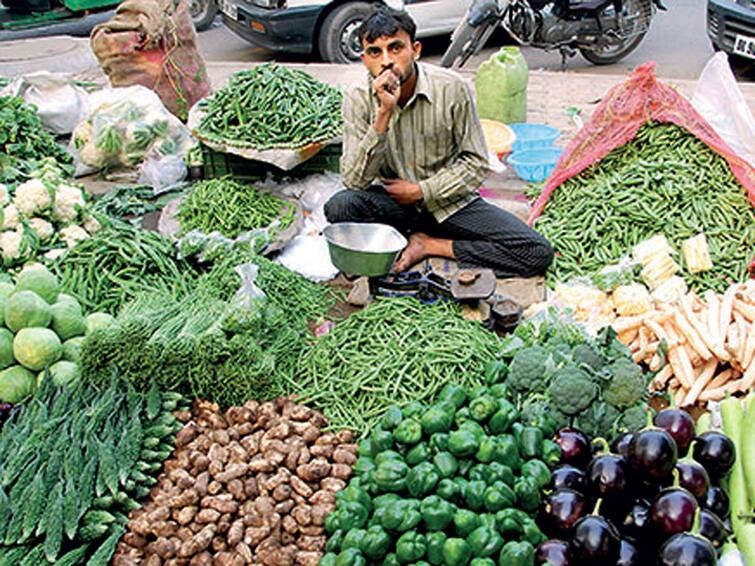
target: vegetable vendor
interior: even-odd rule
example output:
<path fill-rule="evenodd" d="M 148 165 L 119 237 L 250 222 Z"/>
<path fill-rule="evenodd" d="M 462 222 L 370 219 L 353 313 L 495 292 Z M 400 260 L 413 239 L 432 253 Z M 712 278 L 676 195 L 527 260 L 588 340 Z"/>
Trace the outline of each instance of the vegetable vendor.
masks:
<path fill-rule="evenodd" d="M 458 75 L 450 71 L 418 62 L 422 46 L 415 38 L 416 25 L 407 13 L 379 6 L 362 24 L 359 34 L 363 49 L 362 59 L 369 72 L 366 81 L 352 89 L 344 98 L 344 152 L 341 163 L 342 180 L 349 190 L 338 192 L 325 204 L 325 215 L 330 222 L 373 222 L 390 224 L 409 237 L 409 242 L 394 266 L 394 271 L 405 271 L 426 257 L 435 256 L 456 259 L 462 267 L 491 267 L 498 277 L 528 277 L 544 274 L 553 260 L 553 249 L 547 240 L 513 215 L 483 200 L 477 190 L 488 172 L 485 142 L 470 90 Z"/>

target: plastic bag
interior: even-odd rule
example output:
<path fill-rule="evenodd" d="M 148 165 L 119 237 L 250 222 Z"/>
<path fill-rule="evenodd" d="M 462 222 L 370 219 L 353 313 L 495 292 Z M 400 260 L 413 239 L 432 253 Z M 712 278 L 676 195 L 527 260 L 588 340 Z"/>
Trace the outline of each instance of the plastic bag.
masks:
<path fill-rule="evenodd" d="M 184 162 L 183 158 L 176 155 L 169 155 L 146 159 L 140 168 L 140 173 L 138 181 L 139 185 L 147 185 L 153 187 L 158 194 L 164 189 L 181 182 L 187 177 L 188 170 Z"/>
<path fill-rule="evenodd" d="M 339 271 L 332 263 L 326 239 L 320 235 L 299 235 L 288 244 L 276 261 L 292 271 L 296 272 L 315 282 L 326 281 L 335 278 Z"/>
<path fill-rule="evenodd" d="M 701 73 L 691 104 L 705 118 L 728 145 L 745 160 L 755 164 L 755 120 L 739 87 L 729 65 L 726 53 L 720 51 L 710 59 Z"/>
<path fill-rule="evenodd" d="M 256 279 L 258 274 L 259 268 L 255 263 L 247 263 L 236 266 L 234 270 L 241 280 L 240 286 L 236 293 L 234 303 L 241 308 L 251 308 L 255 301 L 261 299 L 266 299 L 266 293 L 256 285 Z"/>
<path fill-rule="evenodd" d="M 89 94 L 83 89 L 75 84 L 71 78 L 65 75 L 43 71 L 21 76 L 16 78 L 0 92 L 1 96 L 14 96 L 21 97 L 27 102 L 36 106 L 38 115 L 44 127 L 55 134 L 70 134 L 86 114 Z"/>
<path fill-rule="evenodd" d="M 189 111 L 196 102 L 210 93 L 211 87 L 205 64 L 197 45 L 196 33 L 185 1 L 161 0 L 127 0 L 120 4 L 114 17 L 109 21 L 95 27 L 91 36 L 91 47 L 103 70 L 108 76 L 112 86 L 119 87 L 142 85 L 155 91 L 168 109 L 182 120 L 186 120 Z"/>
<path fill-rule="evenodd" d="M 637 68 L 627 80 L 611 89 L 594 112 L 590 120 L 569 143 L 558 162 L 543 191 L 533 205 L 528 221 L 531 226 L 542 212 L 549 198 L 562 183 L 604 158 L 608 153 L 632 140 L 641 126 L 650 121 L 673 123 L 694 135 L 726 160 L 733 174 L 747 191 L 751 203 L 755 206 L 755 167 L 733 151 L 688 101 L 673 88 L 657 80 L 654 71 L 655 63 L 648 63 Z"/>
<path fill-rule="evenodd" d="M 92 94 L 89 101 L 90 109 L 86 118 L 77 125 L 73 133 L 69 149 L 75 159 L 77 175 L 87 174 L 101 169 L 138 166 L 146 157 L 182 156 L 195 143 L 188 129 L 174 116 L 168 112 L 156 94 L 143 86 L 134 86 L 126 88 L 105 89 Z"/>

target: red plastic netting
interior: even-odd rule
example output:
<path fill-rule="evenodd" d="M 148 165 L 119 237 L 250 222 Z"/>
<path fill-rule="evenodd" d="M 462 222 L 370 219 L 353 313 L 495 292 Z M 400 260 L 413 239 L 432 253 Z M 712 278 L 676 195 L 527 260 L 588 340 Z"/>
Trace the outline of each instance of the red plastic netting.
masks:
<path fill-rule="evenodd" d="M 589 121 L 569 143 L 541 194 L 534 204 L 528 220 L 531 226 L 542 213 L 548 200 L 558 186 L 603 158 L 613 150 L 632 140 L 642 125 L 650 121 L 674 123 L 693 134 L 727 161 L 733 174 L 747 191 L 750 202 L 755 207 L 755 168 L 733 151 L 694 108 L 687 99 L 672 87 L 659 81 L 654 74 L 655 63 L 651 62 L 637 68 L 625 82 L 612 88 L 597 108 Z"/>

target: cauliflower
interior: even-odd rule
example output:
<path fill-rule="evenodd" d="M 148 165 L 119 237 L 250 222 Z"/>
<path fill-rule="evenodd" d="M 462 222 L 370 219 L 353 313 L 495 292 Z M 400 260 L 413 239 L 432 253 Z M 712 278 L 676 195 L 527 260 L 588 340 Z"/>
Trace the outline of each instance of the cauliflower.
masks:
<path fill-rule="evenodd" d="M 96 147 L 94 143 L 90 141 L 81 147 L 79 155 L 81 162 L 92 167 L 102 167 L 106 162 L 106 156 Z"/>
<path fill-rule="evenodd" d="M 68 248 L 72 248 L 79 241 L 89 238 L 89 234 L 81 227 L 76 225 L 70 225 L 60 231 L 60 236 L 66 244 Z"/>
<path fill-rule="evenodd" d="M 84 222 L 83 226 L 86 231 L 91 235 L 95 234 L 101 229 L 101 225 L 99 221 L 95 218 L 93 216 L 89 216 Z"/>
<path fill-rule="evenodd" d="M 82 189 L 69 185 L 61 184 L 57 190 L 54 208 L 53 209 L 53 219 L 57 222 L 65 225 L 69 224 L 75 220 L 80 209 L 85 206 L 84 195 Z"/>
<path fill-rule="evenodd" d="M 22 232 L 18 231 L 5 231 L 0 234 L 0 248 L 4 260 L 15 260 L 20 258 L 21 254 Z"/>
<path fill-rule="evenodd" d="M 15 205 L 9 203 L 3 210 L 3 221 L 2 230 L 14 230 L 18 227 L 19 223 L 19 219 L 18 210 Z"/>
<path fill-rule="evenodd" d="M 4 206 L 8 204 L 10 200 L 10 196 L 6 185 L 4 184 L 0 184 L 0 206 Z"/>
<path fill-rule="evenodd" d="M 55 231 L 53 225 L 49 222 L 40 218 L 33 218 L 28 221 L 30 229 L 35 232 L 40 241 L 46 241 L 54 235 Z"/>
<path fill-rule="evenodd" d="M 93 130 L 91 122 L 87 120 L 78 124 L 73 133 L 73 144 L 76 149 L 80 149 L 89 143 L 93 137 Z"/>
<path fill-rule="evenodd" d="M 51 207 L 53 203 L 53 199 L 50 191 L 43 181 L 36 179 L 32 179 L 20 185 L 16 188 L 16 193 L 14 199 L 14 203 L 19 212 L 27 216 L 32 216 L 34 213 L 43 211 Z"/>
<path fill-rule="evenodd" d="M 47 260 L 54 261 L 62 257 L 66 252 L 66 250 L 61 248 L 55 248 L 57 249 L 52 249 L 45 253 L 44 256 Z"/>

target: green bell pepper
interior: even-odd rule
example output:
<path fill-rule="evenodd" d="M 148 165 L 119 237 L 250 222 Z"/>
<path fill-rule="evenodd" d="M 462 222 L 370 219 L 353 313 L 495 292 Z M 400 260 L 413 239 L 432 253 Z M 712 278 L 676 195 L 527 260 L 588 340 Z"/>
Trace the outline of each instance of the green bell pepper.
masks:
<path fill-rule="evenodd" d="M 458 538 L 449 538 L 444 542 L 443 552 L 444 564 L 447 566 L 466 566 L 469 562 L 472 556 L 471 550 L 468 544 L 464 539 Z"/>
<path fill-rule="evenodd" d="M 469 420 L 458 426 L 459 430 L 470 432 L 480 441 L 486 437 L 486 433 L 484 427 L 477 422 L 473 420 Z"/>
<path fill-rule="evenodd" d="M 532 545 L 526 541 L 522 542 L 511 541 L 504 546 L 499 557 L 499 565 L 504 566 L 534 566 L 535 562 L 535 551 Z"/>
<path fill-rule="evenodd" d="M 359 442 L 358 447 L 358 452 L 359 456 L 370 458 L 374 457 L 378 452 L 374 450 L 374 446 L 372 442 L 369 438 L 365 438 Z"/>
<path fill-rule="evenodd" d="M 421 415 L 425 412 L 426 408 L 424 404 L 418 401 L 413 401 L 408 404 L 404 406 L 402 410 L 404 418 L 414 418 L 419 419 Z"/>
<path fill-rule="evenodd" d="M 375 427 L 369 437 L 372 447 L 373 454 L 376 455 L 383 451 L 390 450 L 392 447 L 394 442 L 393 433 L 384 430 L 380 427 Z"/>
<path fill-rule="evenodd" d="M 430 435 L 437 433 L 446 432 L 450 431 L 453 422 L 456 409 L 455 405 L 450 402 L 441 402 L 430 407 L 422 416 L 420 422 L 423 430 L 425 434 Z"/>
<path fill-rule="evenodd" d="M 479 511 L 483 509 L 485 504 L 485 493 L 487 486 L 484 481 L 469 481 L 463 493 L 465 503 L 468 509 L 475 511 Z"/>
<path fill-rule="evenodd" d="M 383 463 L 389 461 L 403 461 L 403 457 L 399 452 L 392 450 L 384 450 L 376 455 L 374 458 L 374 464 L 378 467 Z"/>
<path fill-rule="evenodd" d="M 487 385 L 491 386 L 504 380 L 508 373 L 508 368 L 507 364 L 499 360 L 494 360 L 487 363 L 484 370 L 484 378 Z"/>
<path fill-rule="evenodd" d="M 480 519 L 480 526 L 489 528 L 495 530 L 496 528 L 496 524 L 495 515 L 490 513 L 483 513 L 479 515 Z"/>
<path fill-rule="evenodd" d="M 550 437 L 554 435 L 558 428 L 558 423 L 550 414 L 546 413 L 541 413 L 536 419 L 534 425 L 542 430 L 545 437 Z"/>
<path fill-rule="evenodd" d="M 406 478 L 410 468 L 402 461 L 396 460 L 389 460 L 379 464 L 375 473 L 375 481 L 379 490 L 386 492 L 388 491 L 399 492 L 406 488 Z"/>
<path fill-rule="evenodd" d="M 538 509 L 541 502 L 540 489 L 538 485 L 534 479 L 530 477 L 525 476 L 517 479 L 515 483 L 514 488 L 520 508 L 528 512 L 533 512 Z"/>
<path fill-rule="evenodd" d="M 550 466 L 555 466 L 561 462 L 562 454 L 560 446 L 555 442 L 548 439 L 544 439 L 542 447 L 542 458 L 545 463 Z"/>
<path fill-rule="evenodd" d="M 448 446 L 449 450 L 454 456 L 464 458 L 474 455 L 479 448 L 480 439 L 470 431 L 461 429 L 453 432 L 449 435 L 449 442 Z"/>
<path fill-rule="evenodd" d="M 424 557 L 427 550 L 425 536 L 415 531 L 408 531 L 401 535 L 396 543 L 396 556 L 400 563 L 409 563 L 414 562 Z"/>
<path fill-rule="evenodd" d="M 463 407 L 457 410 L 454 416 L 454 423 L 457 427 L 466 422 L 471 421 L 471 415 L 469 411 L 468 407 Z"/>
<path fill-rule="evenodd" d="M 366 525 L 370 512 L 365 506 L 358 502 L 354 501 L 347 501 L 345 500 L 338 503 L 336 513 L 338 517 L 338 527 L 345 531 L 356 528 L 361 528 Z"/>
<path fill-rule="evenodd" d="M 344 550 L 351 548 L 361 549 L 362 542 L 365 537 L 367 531 L 364 529 L 355 529 L 350 530 L 345 533 L 339 549 Z"/>
<path fill-rule="evenodd" d="M 492 556 L 498 552 L 502 548 L 504 541 L 498 532 L 486 526 L 481 526 L 476 529 L 467 537 L 467 541 L 471 549 L 474 556 L 481 557 L 487 557 Z"/>
<path fill-rule="evenodd" d="M 373 499 L 363 488 L 360 478 L 353 478 L 345 489 L 338 492 L 337 497 L 339 496 L 346 501 L 354 501 L 361 504 L 370 512 L 372 509 L 373 503 Z"/>
<path fill-rule="evenodd" d="M 496 412 L 498 404 L 495 398 L 487 392 L 485 394 L 475 398 L 470 402 L 469 407 L 471 417 L 478 422 L 485 422 Z"/>
<path fill-rule="evenodd" d="M 326 547 L 326 552 L 338 553 L 341 549 L 341 544 L 344 538 L 345 534 L 344 530 L 338 529 L 329 535 L 327 540 Z"/>
<path fill-rule="evenodd" d="M 468 482 L 464 477 L 458 476 L 453 479 L 453 481 L 456 487 L 456 497 L 459 502 L 463 504 L 464 497 L 464 493 L 466 489 Z"/>
<path fill-rule="evenodd" d="M 524 523 L 529 520 L 529 516 L 524 512 L 519 509 L 509 508 L 496 513 L 496 527 L 499 533 L 506 538 L 517 538 L 523 534 Z"/>
<path fill-rule="evenodd" d="M 420 510 L 425 526 L 428 531 L 437 531 L 445 529 L 453 520 L 456 511 L 456 507 L 447 501 L 436 495 L 432 495 L 423 499 L 421 503 Z"/>
<path fill-rule="evenodd" d="M 484 508 L 493 513 L 512 506 L 516 504 L 516 493 L 501 480 L 486 488 L 484 495 Z"/>
<path fill-rule="evenodd" d="M 355 548 L 349 548 L 340 552 L 335 559 L 334 566 L 366 566 L 366 561 L 359 550 Z"/>
<path fill-rule="evenodd" d="M 496 383 L 490 387 L 489 392 L 497 399 L 508 399 L 510 395 L 509 386 L 505 383 Z"/>
<path fill-rule="evenodd" d="M 440 452 L 447 451 L 449 434 L 447 433 L 434 433 L 430 438 L 430 448 L 436 452 Z"/>
<path fill-rule="evenodd" d="M 340 521 L 340 514 L 338 509 L 333 509 L 326 517 L 323 525 L 326 532 L 330 534 L 335 532 L 339 529 Z"/>
<path fill-rule="evenodd" d="M 400 566 L 400 563 L 397 558 L 395 554 L 396 553 L 389 553 L 384 559 L 382 563 L 382 566 Z"/>
<path fill-rule="evenodd" d="M 457 487 L 453 480 L 449 478 L 441 479 L 436 488 L 436 494 L 445 500 L 451 501 L 455 495 L 457 491 Z"/>
<path fill-rule="evenodd" d="M 490 418 L 488 422 L 488 428 L 492 434 L 497 435 L 507 433 L 513 424 L 519 417 L 519 412 L 514 405 L 505 399 L 498 399 L 497 405 L 497 409 Z"/>
<path fill-rule="evenodd" d="M 359 479 L 363 488 L 368 494 L 372 495 L 376 495 L 379 491 L 375 477 L 376 468 L 360 475 L 358 479 Z"/>
<path fill-rule="evenodd" d="M 406 418 L 397 426 L 393 433 L 394 438 L 396 442 L 407 445 L 413 445 L 419 443 L 422 437 L 422 428 L 419 421 L 413 418 Z"/>
<path fill-rule="evenodd" d="M 541 489 L 545 488 L 550 483 L 551 475 L 549 468 L 542 460 L 533 459 L 524 463 L 521 469 L 521 474 L 533 478 Z"/>
<path fill-rule="evenodd" d="M 375 510 L 393 505 L 397 502 L 403 500 L 400 496 L 394 493 L 388 493 L 381 495 L 374 498 L 372 503 Z"/>
<path fill-rule="evenodd" d="M 438 397 L 439 401 L 451 402 L 457 409 L 461 408 L 465 403 L 467 399 L 466 391 L 459 385 L 448 383 L 441 390 Z"/>
<path fill-rule="evenodd" d="M 519 443 L 521 456 L 526 459 L 540 458 L 542 454 L 543 435 L 543 431 L 537 427 L 527 426 L 521 432 Z"/>
<path fill-rule="evenodd" d="M 416 465 L 426 461 L 431 457 L 431 451 L 426 442 L 420 442 L 407 452 L 405 456 L 405 462 L 411 466 L 416 466 Z"/>
<path fill-rule="evenodd" d="M 501 480 L 509 486 L 513 486 L 515 479 L 514 474 L 510 467 L 498 462 L 492 462 L 486 466 L 486 474 L 484 478 L 488 485 L 490 485 Z"/>
<path fill-rule="evenodd" d="M 481 525 L 481 519 L 479 514 L 467 509 L 458 509 L 454 515 L 453 521 L 456 533 L 458 536 L 466 538 L 469 534 Z"/>
<path fill-rule="evenodd" d="M 422 518 L 420 511 L 420 502 L 416 500 L 410 500 L 401 500 L 390 506 L 383 508 L 381 526 L 387 530 L 401 533 L 412 529 L 418 525 Z"/>
<path fill-rule="evenodd" d="M 387 554 L 391 547 L 392 540 L 386 531 L 379 525 L 374 525 L 367 529 L 359 547 L 363 555 L 369 559 L 375 561 L 379 561 Z"/>
<path fill-rule="evenodd" d="M 482 440 L 475 456 L 477 460 L 483 463 L 489 463 L 493 461 L 495 457 L 496 439 L 493 437 L 484 437 Z"/>
<path fill-rule="evenodd" d="M 380 421 L 382 428 L 388 431 L 394 430 L 403 420 L 403 414 L 401 408 L 396 405 L 393 405 L 387 408 Z"/>
<path fill-rule="evenodd" d="M 468 566 L 496 566 L 496 562 L 489 558 L 481 558 L 477 557 L 472 559 Z"/>
<path fill-rule="evenodd" d="M 487 466 L 484 464 L 476 464 L 470 468 L 467 477 L 469 481 L 486 481 L 488 473 L 487 470 Z"/>
<path fill-rule="evenodd" d="M 522 461 L 519 452 L 515 438 L 511 435 L 505 434 L 496 438 L 495 462 L 496 461 L 509 467 L 514 471 L 518 471 L 522 465 Z"/>
<path fill-rule="evenodd" d="M 535 547 L 536 547 L 543 542 L 548 539 L 542 532 L 532 518 L 528 517 L 522 522 L 522 534 L 524 539 Z"/>
<path fill-rule="evenodd" d="M 474 460 L 464 458 L 466 459 L 462 459 L 459 465 L 459 474 L 466 477 L 471 469 L 475 464 Z"/>
<path fill-rule="evenodd" d="M 435 488 L 440 478 L 435 466 L 429 462 L 423 462 L 411 469 L 406 476 L 406 486 L 409 492 L 412 497 L 422 497 L 432 492 Z"/>
<path fill-rule="evenodd" d="M 444 563 L 443 552 L 443 547 L 448 536 L 442 532 L 431 532 L 426 535 L 426 547 L 427 545 L 426 557 L 429 562 L 434 565 L 441 565 Z"/>
<path fill-rule="evenodd" d="M 357 460 L 354 466 L 354 471 L 356 475 L 360 475 L 367 472 L 376 470 L 376 466 L 374 460 L 370 457 L 360 456 Z"/>
<path fill-rule="evenodd" d="M 335 566 L 335 563 L 337 555 L 333 552 L 329 552 L 322 556 L 318 563 L 318 566 Z"/>
<path fill-rule="evenodd" d="M 459 467 L 457 459 L 449 452 L 438 452 L 433 459 L 433 463 L 439 474 L 443 478 L 449 478 L 455 476 Z"/>
<path fill-rule="evenodd" d="M 489 389 L 487 385 L 479 385 L 474 387 L 469 391 L 468 396 L 470 402 L 475 399 L 483 396 L 489 393 Z"/>

